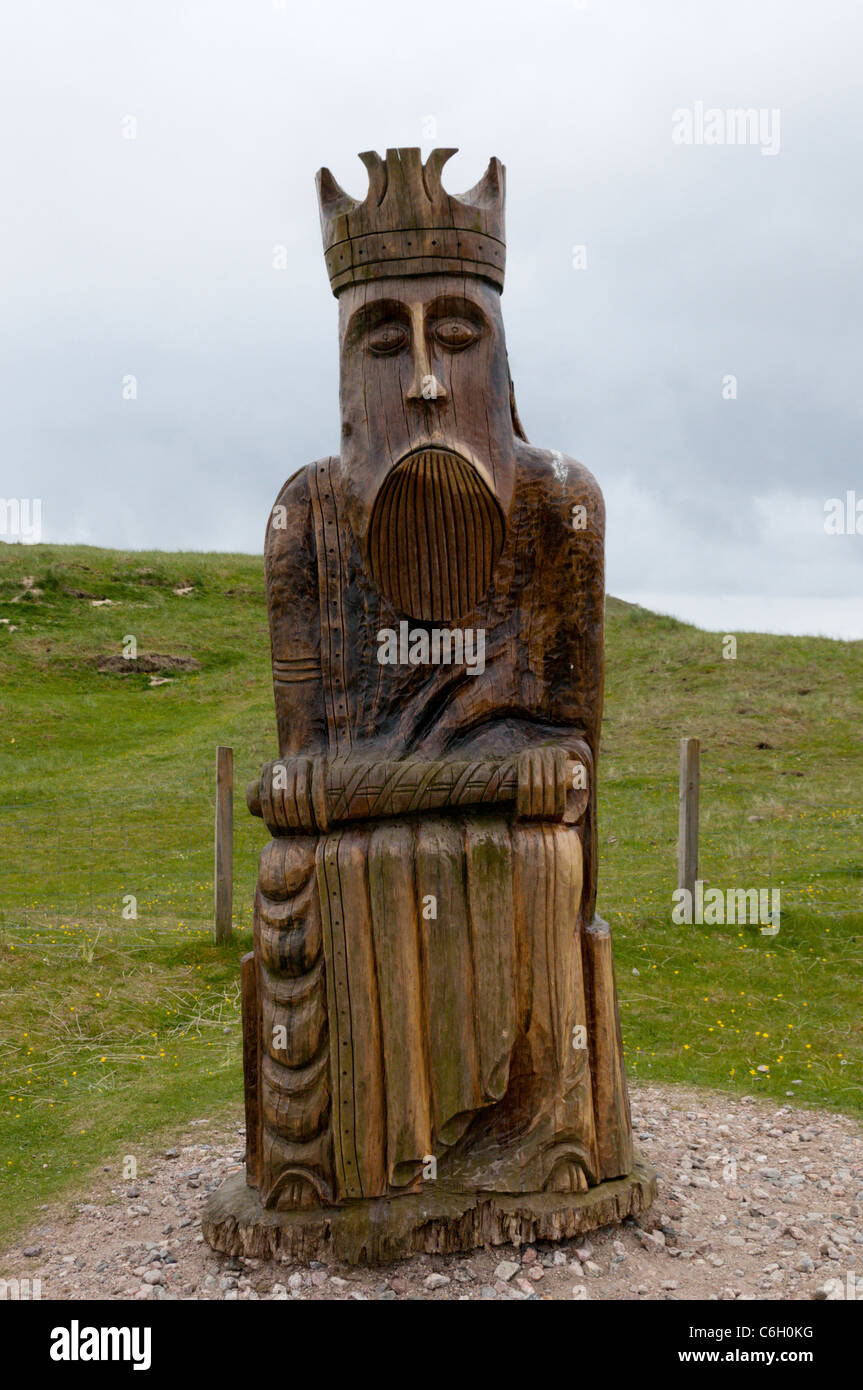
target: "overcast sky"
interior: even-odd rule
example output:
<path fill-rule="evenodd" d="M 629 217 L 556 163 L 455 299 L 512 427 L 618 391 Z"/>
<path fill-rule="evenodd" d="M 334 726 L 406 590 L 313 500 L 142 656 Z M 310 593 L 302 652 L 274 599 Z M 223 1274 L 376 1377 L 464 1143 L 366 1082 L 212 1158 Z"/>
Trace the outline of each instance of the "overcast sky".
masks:
<path fill-rule="evenodd" d="M 514 0 L 297 4 L 275 0 L 12 1 L 4 7 L 0 45 L 2 347 L 0 497 L 42 498 L 43 539 L 133 548 L 260 550 L 268 510 L 287 475 L 338 446 L 336 307 L 324 269 L 313 175 L 323 163 L 358 197 L 368 185 L 357 151 L 403 145 L 460 147 L 443 176 L 451 193 L 473 185 L 493 153 L 507 166 L 507 279 L 503 308 L 520 414 L 532 442 L 577 456 L 596 474 L 608 502 L 608 590 L 722 629 L 749 626 L 863 637 L 863 535 L 826 535 L 825 501 L 863 493 L 861 450 L 863 195 L 861 179 L 863 8 L 852 0 L 648 0 Z M 765 123 L 753 144 L 697 143 L 700 110 L 763 109 Z M 685 129 L 678 111 L 693 112 L 693 144 L 674 142 Z M 137 400 L 123 400 L 125 377 L 136 377 Z M 273 268 L 275 246 L 287 247 L 287 269 Z"/>

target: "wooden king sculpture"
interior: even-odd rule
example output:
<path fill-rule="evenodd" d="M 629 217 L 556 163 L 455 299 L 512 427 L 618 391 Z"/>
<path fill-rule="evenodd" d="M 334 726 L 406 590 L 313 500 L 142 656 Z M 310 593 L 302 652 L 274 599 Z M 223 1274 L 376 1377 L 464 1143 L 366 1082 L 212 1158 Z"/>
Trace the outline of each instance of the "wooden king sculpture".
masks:
<path fill-rule="evenodd" d="M 634 1162 L 609 929 L 596 915 L 596 770 L 603 690 L 604 510 L 599 486 L 579 463 L 526 442 L 509 374 L 500 300 L 504 277 L 504 169 L 496 158 L 472 190 L 454 197 L 442 189 L 441 170 L 454 151 L 403 149 L 361 155 L 371 186 L 362 202 L 347 195 L 325 168 L 317 178 L 327 270 L 339 308 L 341 453 L 300 469 L 283 487 L 267 527 L 265 557 L 279 751 L 246 796 L 273 836 L 261 855 L 252 953 L 243 965 L 247 1164 L 211 1200 L 203 1221 L 208 1240 L 223 1251 L 379 1260 L 419 1250 L 456 1250 L 488 1242 L 564 1237 L 644 1209 L 653 1197 L 653 1176 Z"/>

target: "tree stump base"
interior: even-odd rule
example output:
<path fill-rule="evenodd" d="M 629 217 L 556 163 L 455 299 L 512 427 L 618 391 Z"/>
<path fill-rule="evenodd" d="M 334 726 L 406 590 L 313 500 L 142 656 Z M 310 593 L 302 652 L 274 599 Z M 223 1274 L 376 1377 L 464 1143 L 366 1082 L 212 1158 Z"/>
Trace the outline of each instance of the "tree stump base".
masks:
<path fill-rule="evenodd" d="M 385 1263 L 419 1253 L 458 1253 L 484 1246 L 565 1240 L 644 1212 L 656 1197 L 656 1173 L 650 1166 L 637 1159 L 630 1174 L 577 1193 L 498 1194 L 492 1193 L 425 1192 L 386 1199 L 352 1201 L 346 1206 L 282 1212 L 262 1209 L 256 1189 L 247 1185 L 244 1170 L 233 1173 L 207 1201 L 202 1214 L 202 1232 L 212 1248 L 227 1255 L 296 1261 L 335 1260 L 351 1265 Z"/>

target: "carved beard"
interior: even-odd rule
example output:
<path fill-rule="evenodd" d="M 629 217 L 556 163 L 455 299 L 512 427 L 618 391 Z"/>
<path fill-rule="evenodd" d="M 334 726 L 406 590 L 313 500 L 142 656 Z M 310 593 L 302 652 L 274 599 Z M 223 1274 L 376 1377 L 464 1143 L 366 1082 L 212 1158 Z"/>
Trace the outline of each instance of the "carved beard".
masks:
<path fill-rule="evenodd" d="M 419 621 L 451 622 L 470 615 L 487 593 L 504 541 L 504 519 L 499 503 L 477 470 L 463 456 L 442 447 L 417 449 L 398 462 L 387 475 L 374 500 L 368 532 L 368 558 L 373 579 L 396 609 Z"/>

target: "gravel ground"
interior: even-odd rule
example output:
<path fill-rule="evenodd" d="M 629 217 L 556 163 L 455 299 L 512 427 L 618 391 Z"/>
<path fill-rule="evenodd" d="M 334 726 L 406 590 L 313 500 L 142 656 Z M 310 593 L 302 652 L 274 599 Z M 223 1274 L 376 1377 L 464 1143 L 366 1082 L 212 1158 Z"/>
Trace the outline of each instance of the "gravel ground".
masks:
<path fill-rule="evenodd" d="M 0 1256 L 0 1278 L 40 1279 L 42 1299 L 444 1299 L 803 1299 L 863 1295 L 863 1134 L 847 1117 L 672 1086 L 632 1088 L 633 1119 L 638 1148 L 660 1173 L 658 1202 L 641 1218 L 564 1244 L 489 1248 L 458 1256 L 423 1256 L 373 1269 L 314 1263 L 309 1267 L 223 1257 L 210 1250 L 199 1232 L 199 1211 L 209 1193 L 242 1159 L 243 1130 L 238 1124 L 198 1120 L 166 1150 L 139 1161 L 139 1177 L 124 1184 L 104 1175 L 91 1202 L 44 1209 L 26 1235 Z"/>

